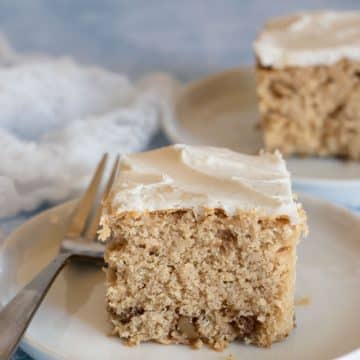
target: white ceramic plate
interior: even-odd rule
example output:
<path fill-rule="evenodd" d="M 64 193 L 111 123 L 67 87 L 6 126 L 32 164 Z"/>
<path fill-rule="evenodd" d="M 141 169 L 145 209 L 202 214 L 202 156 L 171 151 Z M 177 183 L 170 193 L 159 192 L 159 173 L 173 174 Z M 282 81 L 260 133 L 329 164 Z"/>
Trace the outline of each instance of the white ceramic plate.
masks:
<path fill-rule="evenodd" d="M 255 89 L 255 79 L 253 70 L 246 69 L 235 69 L 214 75 L 186 86 L 179 94 L 176 100 L 174 117 L 163 117 L 163 126 L 168 136 L 173 142 L 179 143 L 209 145 L 226 147 L 245 153 L 257 153 L 263 146 L 261 132 L 257 126 L 259 119 Z M 360 207 L 360 162 L 344 161 L 336 159 L 312 158 L 297 158 L 293 157 L 288 160 L 288 166 L 293 176 L 294 185 L 297 190 L 311 192 L 318 196 L 322 196 L 339 203 L 353 207 Z"/>
<path fill-rule="evenodd" d="M 171 345 L 145 344 L 132 348 L 124 346 L 119 339 L 106 336 L 108 329 L 104 300 L 104 275 L 100 268 L 83 264 L 69 266 L 64 269 L 50 290 L 26 334 L 22 344 L 25 349 L 37 359 L 130 359 L 173 359 L 225 359 L 226 355 L 233 354 L 235 359 L 331 359 L 351 352 L 360 346 L 360 326 L 359 315 L 360 293 L 360 218 L 345 210 L 307 196 L 300 196 L 308 215 L 311 235 L 299 245 L 298 277 L 296 298 L 309 298 L 310 304 L 297 307 L 297 327 L 286 341 L 274 345 L 269 349 L 262 349 L 237 343 L 232 344 L 224 353 L 220 354 L 206 348 L 196 351 L 182 345 Z M 47 263 L 56 253 L 69 214 L 75 203 L 67 203 L 36 216 L 21 227 L 6 240 L 0 251 L 0 303 L 5 303 Z"/>

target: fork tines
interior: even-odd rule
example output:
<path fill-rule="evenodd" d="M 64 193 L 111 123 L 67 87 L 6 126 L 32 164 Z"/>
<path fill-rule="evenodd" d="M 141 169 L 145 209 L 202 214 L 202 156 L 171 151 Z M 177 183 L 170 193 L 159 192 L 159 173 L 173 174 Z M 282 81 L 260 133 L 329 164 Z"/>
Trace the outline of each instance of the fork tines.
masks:
<path fill-rule="evenodd" d="M 95 241 L 97 238 L 97 232 L 101 215 L 102 202 L 107 196 L 110 190 L 116 176 L 119 162 L 119 154 L 116 158 L 109 178 L 102 196 L 100 204 L 95 205 L 97 192 L 100 186 L 108 158 L 108 154 L 104 154 L 96 169 L 96 170 L 88 187 L 72 214 L 66 237 L 70 239 L 79 238 L 83 237 L 88 240 Z M 91 212 L 96 207 L 95 214 L 89 222 Z"/>

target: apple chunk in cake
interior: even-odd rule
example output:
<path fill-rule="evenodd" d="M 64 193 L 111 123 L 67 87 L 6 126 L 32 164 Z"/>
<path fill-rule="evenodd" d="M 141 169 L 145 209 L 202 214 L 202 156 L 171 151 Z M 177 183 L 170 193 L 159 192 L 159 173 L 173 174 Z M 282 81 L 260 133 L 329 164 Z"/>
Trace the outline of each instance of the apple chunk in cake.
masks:
<path fill-rule="evenodd" d="M 302 232 L 306 229 L 305 216 L 301 206 L 293 200 L 288 172 L 279 153 L 256 156 L 241 155 L 226 149 L 176 145 L 149 152 L 130 155 L 123 158 L 117 180 L 104 206 L 102 221 L 102 238 L 108 238 L 105 258 L 107 265 L 107 306 L 114 332 L 131 345 L 150 340 L 162 343 L 180 343 L 198 346 L 203 342 L 220 351 L 230 342 L 236 339 L 266 347 L 286 337 L 294 327 L 294 300 L 296 245 Z"/>

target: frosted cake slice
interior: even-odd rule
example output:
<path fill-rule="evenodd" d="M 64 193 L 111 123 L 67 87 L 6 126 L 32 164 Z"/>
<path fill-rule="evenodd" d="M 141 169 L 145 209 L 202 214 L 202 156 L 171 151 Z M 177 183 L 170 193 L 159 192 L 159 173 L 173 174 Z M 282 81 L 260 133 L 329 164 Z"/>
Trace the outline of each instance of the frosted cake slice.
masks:
<path fill-rule="evenodd" d="M 266 148 L 270 151 L 278 149 L 284 154 L 293 154 L 327 156 L 338 156 L 360 160 L 360 11 L 344 12 L 323 11 L 323 12 L 304 13 L 272 20 L 266 25 L 254 44 L 257 61 L 257 92 Z"/>
<path fill-rule="evenodd" d="M 296 245 L 302 232 L 306 230 L 305 214 L 300 205 L 294 201 L 288 172 L 280 153 L 252 156 L 244 155 L 222 148 L 176 145 L 148 152 L 134 154 L 122 157 L 118 177 L 104 206 L 101 237 L 108 240 L 105 258 L 107 265 L 107 306 L 114 332 L 132 346 L 144 341 L 190 344 L 197 347 L 204 343 L 219 351 L 235 339 L 262 346 L 267 346 L 286 337 L 294 327 L 294 300 Z"/>

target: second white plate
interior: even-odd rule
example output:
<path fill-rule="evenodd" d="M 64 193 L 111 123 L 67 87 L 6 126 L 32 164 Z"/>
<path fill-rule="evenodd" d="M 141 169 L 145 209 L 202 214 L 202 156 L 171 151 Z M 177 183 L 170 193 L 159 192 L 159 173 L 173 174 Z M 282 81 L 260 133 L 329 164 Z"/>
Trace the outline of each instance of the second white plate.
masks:
<path fill-rule="evenodd" d="M 263 146 L 261 132 L 258 128 L 259 118 L 255 89 L 255 79 L 253 70 L 245 68 L 246 69 L 235 69 L 214 75 L 186 86 L 179 94 L 176 100 L 174 117 L 164 117 L 163 122 L 164 129 L 171 140 L 176 143 L 207 145 L 226 147 L 245 153 L 257 153 Z M 297 190 L 310 192 L 347 206 L 360 207 L 360 162 L 326 158 L 302 158 L 290 157 L 288 161 L 288 166 L 292 174 L 294 185 Z"/>

